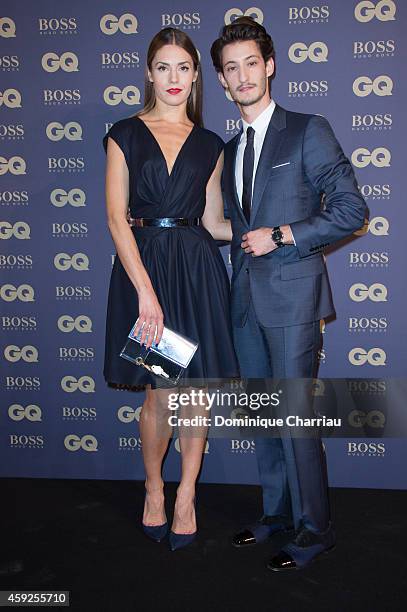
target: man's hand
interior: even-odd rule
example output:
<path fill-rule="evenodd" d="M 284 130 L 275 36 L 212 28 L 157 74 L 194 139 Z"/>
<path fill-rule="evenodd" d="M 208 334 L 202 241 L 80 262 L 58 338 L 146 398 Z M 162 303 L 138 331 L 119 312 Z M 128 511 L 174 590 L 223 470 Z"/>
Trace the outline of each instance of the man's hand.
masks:
<path fill-rule="evenodd" d="M 249 232 L 243 235 L 241 246 L 246 253 L 251 253 L 253 257 L 261 256 L 271 252 L 278 248 L 275 244 L 271 237 L 272 228 L 263 227 Z M 285 245 L 294 244 L 292 233 L 289 225 L 284 225 L 279 227 L 283 234 L 283 241 Z"/>

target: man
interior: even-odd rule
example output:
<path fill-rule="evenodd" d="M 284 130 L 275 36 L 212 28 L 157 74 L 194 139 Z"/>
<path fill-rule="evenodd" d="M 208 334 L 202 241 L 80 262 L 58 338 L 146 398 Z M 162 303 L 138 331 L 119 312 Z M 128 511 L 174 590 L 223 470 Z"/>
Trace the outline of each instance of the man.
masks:
<path fill-rule="evenodd" d="M 264 28 L 249 17 L 242 17 L 224 27 L 211 49 L 211 56 L 220 81 L 239 107 L 243 128 L 225 147 L 224 188 L 233 230 L 231 253 L 233 270 L 232 283 L 232 316 L 236 350 L 243 378 L 313 378 L 316 374 L 320 342 L 320 320 L 335 313 L 323 252 L 324 247 L 351 234 L 363 225 L 367 207 L 358 190 L 352 168 L 336 139 L 327 120 L 320 116 L 286 111 L 271 99 L 270 86 L 275 73 L 275 55 L 273 41 Z M 272 438 L 256 438 L 256 453 L 263 492 L 263 518 L 234 536 L 233 545 L 240 547 L 258 543 L 280 532 L 295 528 L 292 538 L 268 563 L 269 568 L 277 571 L 303 568 L 320 554 L 334 548 L 335 537 L 329 514 L 326 467 L 321 441 L 318 437 L 301 438 L 286 435 Z"/>

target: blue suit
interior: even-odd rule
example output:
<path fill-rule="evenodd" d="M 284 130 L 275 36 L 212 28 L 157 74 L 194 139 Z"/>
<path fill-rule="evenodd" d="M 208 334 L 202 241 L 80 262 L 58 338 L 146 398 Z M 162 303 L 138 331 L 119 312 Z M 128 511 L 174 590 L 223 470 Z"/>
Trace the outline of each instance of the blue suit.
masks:
<path fill-rule="evenodd" d="M 321 345 L 320 320 L 335 313 L 326 266 L 322 252 L 325 247 L 351 234 L 363 225 L 366 213 L 366 205 L 358 190 L 352 167 L 341 149 L 327 120 L 321 116 L 288 112 L 277 104 L 266 133 L 255 177 L 249 226 L 238 200 L 235 181 L 235 160 L 241 132 L 226 144 L 223 181 L 225 197 L 233 230 L 231 258 L 233 268 L 232 283 L 232 317 L 235 345 L 242 376 L 246 378 L 310 378 L 316 375 L 318 363 L 318 351 Z M 284 438 L 256 438 L 256 453 L 263 492 L 264 515 L 292 514 L 296 528 L 302 523 L 314 532 L 324 531 L 329 522 L 326 467 L 321 443 L 318 438 Z M 253 257 L 241 248 L 242 235 L 252 229 L 290 224 L 297 245 L 285 246 L 260 257 Z"/>

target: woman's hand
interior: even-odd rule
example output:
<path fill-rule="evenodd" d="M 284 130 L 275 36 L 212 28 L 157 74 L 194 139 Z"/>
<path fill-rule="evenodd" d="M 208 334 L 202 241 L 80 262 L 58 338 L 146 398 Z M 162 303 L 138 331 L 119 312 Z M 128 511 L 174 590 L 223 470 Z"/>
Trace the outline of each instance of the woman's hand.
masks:
<path fill-rule="evenodd" d="M 158 345 L 162 336 L 164 325 L 164 316 L 156 295 L 152 288 L 145 288 L 138 294 L 139 302 L 139 316 L 135 330 L 135 334 L 137 337 L 141 328 L 142 332 L 140 340 L 141 345 L 145 342 L 146 348 L 150 348 L 154 341 L 156 345 Z"/>

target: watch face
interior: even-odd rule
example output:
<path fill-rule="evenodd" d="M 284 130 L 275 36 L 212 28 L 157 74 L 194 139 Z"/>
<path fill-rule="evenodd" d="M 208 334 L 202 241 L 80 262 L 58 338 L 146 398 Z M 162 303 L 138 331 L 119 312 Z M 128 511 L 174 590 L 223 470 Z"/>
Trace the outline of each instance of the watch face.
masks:
<path fill-rule="evenodd" d="M 281 230 L 279 229 L 277 229 L 272 232 L 272 239 L 275 241 L 280 240 L 283 238 L 283 234 Z"/>

